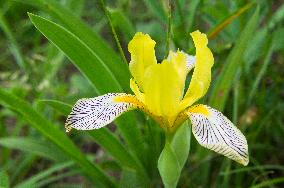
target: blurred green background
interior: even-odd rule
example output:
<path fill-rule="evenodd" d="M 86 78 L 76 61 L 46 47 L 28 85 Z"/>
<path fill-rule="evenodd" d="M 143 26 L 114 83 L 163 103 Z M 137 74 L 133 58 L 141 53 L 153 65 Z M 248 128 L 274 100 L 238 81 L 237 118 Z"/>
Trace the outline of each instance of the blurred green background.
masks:
<path fill-rule="evenodd" d="M 0 187 L 163 187 L 156 167 L 158 158 L 164 143 L 163 131 L 154 122 L 142 113 L 136 111 L 120 117 L 116 122 L 104 129 L 87 132 L 72 131 L 70 135 L 65 133 L 64 124 L 66 117 L 75 101 L 83 97 L 92 97 L 111 91 L 129 91 L 129 73 L 122 54 L 129 60 L 127 45 L 137 30 L 147 33 L 157 42 L 156 55 L 159 62 L 167 55 L 167 48 L 174 50 L 180 49 L 194 55 L 194 49 L 189 33 L 197 29 L 209 35 L 209 45 L 213 52 L 215 60 L 212 76 L 212 82 L 208 94 L 202 100 L 202 104 L 208 104 L 220 110 L 242 130 L 248 141 L 250 157 L 250 164 L 245 167 L 198 146 L 196 139 L 191 139 L 191 148 L 189 157 L 177 187 L 284 187 L 284 26 L 284 2 L 280 0 L 235 1 L 231 0 L 170 0 L 171 12 L 167 1 L 157 0 L 119 0 L 111 1 L 83 0 L 0 0 Z M 99 74 L 107 68 L 116 82 L 105 82 L 109 75 Z M 32 22 L 29 18 L 27 11 L 36 15 L 30 15 Z"/>

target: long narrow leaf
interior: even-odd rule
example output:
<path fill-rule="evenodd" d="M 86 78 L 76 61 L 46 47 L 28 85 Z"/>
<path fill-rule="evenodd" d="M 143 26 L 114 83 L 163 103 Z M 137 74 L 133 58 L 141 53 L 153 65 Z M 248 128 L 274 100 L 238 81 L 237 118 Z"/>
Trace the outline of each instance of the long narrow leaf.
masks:
<path fill-rule="evenodd" d="M 57 161 L 63 161 L 67 159 L 64 155 L 61 150 L 60 150 L 52 144 L 44 141 L 27 137 L 3 137 L 5 138 L 0 138 L 0 145 L 11 149 L 15 149 L 20 150 L 26 152 L 32 153 L 45 158 Z"/>
<path fill-rule="evenodd" d="M 85 45 L 82 41 L 70 32 L 64 28 L 60 26 L 55 23 L 36 15 L 29 14 L 30 19 L 37 28 L 39 30 L 54 44 L 64 52 L 67 56 L 81 71 L 93 84 L 96 89 L 98 93 L 105 93 L 117 91 L 121 91 L 122 89 L 117 81 L 111 72 L 108 68 L 98 56 L 91 51 L 89 47 Z"/>
<path fill-rule="evenodd" d="M 88 26 L 69 10 L 65 7 L 59 3 L 53 0 L 27 0 L 23 1 L 19 0 L 14 0 L 22 3 L 26 3 L 35 6 L 39 8 L 43 11 L 47 13 L 52 17 L 58 19 L 64 28 L 68 29 L 68 30 L 79 38 L 83 43 L 89 47 L 91 51 L 99 57 L 114 75 L 117 80 L 125 91 L 129 91 L 129 85 L 130 73 L 127 66 L 112 48 L 110 48 L 104 40 Z"/>
<path fill-rule="evenodd" d="M 235 46 L 231 52 L 226 60 L 226 62 L 220 75 L 219 75 L 217 80 L 212 90 L 211 96 L 210 99 L 210 104 L 214 107 L 222 111 L 224 107 L 226 101 L 234 79 L 242 63 L 242 60 L 244 52 L 248 44 L 248 42 L 253 35 L 254 31 L 255 30 L 259 20 L 259 7 L 257 7 L 253 15 L 250 19 L 248 23 L 240 35 L 239 39 L 236 42 Z"/>
<path fill-rule="evenodd" d="M 9 107 L 15 110 L 23 116 L 30 124 L 32 126 L 37 130 L 44 136 L 51 141 L 56 145 L 63 151 L 64 151 L 67 157 L 74 160 L 78 166 L 80 166 L 83 171 L 90 179 L 93 183 L 99 185 L 103 185 L 107 187 L 115 187 L 114 182 L 107 177 L 102 171 L 102 170 L 88 160 L 73 143 L 66 135 L 63 131 L 61 131 L 32 108 L 30 106 L 28 103 L 10 93 L 0 88 L 0 103 Z"/>
<path fill-rule="evenodd" d="M 237 18 L 246 11 L 250 8 L 252 7 L 253 3 L 250 3 L 244 6 L 227 18 L 219 24 L 209 32 L 208 37 L 210 39 L 214 38 L 217 34 L 221 31 L 235 19 Z"/>
<path fill-rule="evenodd" d="M 62 163 L 61 163 L 54 165 L 46 170 L 43 171 L 35 175 L 15 186 L 15 188 L 32 187 L 37 187 L 37 182 L 46 178 L 51 175 L 51 174 L 69 167 L 73 166 L 75 164 L 71 161 L 66 162 Z"/>
<path fill-rule="evenodd" d="M 117 92 L 122 90 L 119 84 L 110 71 L 105 65 L 100 58 L 93 53 L 88 46 L 87 46 L 79 39 L 71 33 L 64 28 L 52 22 L 38 16 L 33 15 L 29 14 L 31 19 L 35 25 L 47 38 L 61 49 L 74 63 L 81 71 L 96 87 L 99 93 Z M 129 114 L 116 121 L 119 126 L 120 130 L 133 151 L 141 157 L 143 153 L 143 148 L 141 140 L 142 136 L 137 126 L 133 126 L 136 124 L 135 117 Z"/>
<path fill-rule="evenodd" d="M 15 58 L 16 61 L 20 68 L 21 68 L 25 71 L 27 71 L 27 66 L 26 62 L 25 62 L 23 57 L 19 46 L 8 24 L 5 18 L 0 11 L 0 27 L 4 32 L 4 33 L 9 41 L 9 46 L 11 53 Z"/>
<path fill-rule="evenodd" d="M 127 150 L 121 143 L 116 136 L 107 129 L 106 128 L 102 128 L 97 130 L 91 131 L 88 132 L 91 137 L 102 147 L 116 160 L 124 167 L 131 169 L 135 169 L 139 175 L 143 180 L 144 181 L 149 181 L 149 180 L 145 171 L 145 170 L 140 161 L 139 161 L 134 157 Z M 51 106 L 59 111 L 63 114 L 67 116 L 71 110 L 71 106 L 65 103 L 59 101 L 53 100 L 41 100 L 41 102 Z"/>

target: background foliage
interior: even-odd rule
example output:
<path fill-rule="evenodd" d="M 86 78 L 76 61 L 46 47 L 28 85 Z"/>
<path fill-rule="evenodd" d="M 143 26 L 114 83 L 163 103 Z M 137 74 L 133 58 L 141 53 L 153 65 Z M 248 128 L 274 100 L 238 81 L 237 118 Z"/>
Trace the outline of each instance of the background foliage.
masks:
<path fill-rule="evenodd" d="M 167 54 L 168 49 L 181 49 L 194 55 L 194 50 L 189 33 L 198 29 L 210 36 L 209 45 L 214 52 L 215 62 L 213 69 L 213 82 L 207 95 L 201 102 L 214 106 L 225 113 L 242 131 L 248 139 L 250 158 L 250 164 L 245 167 L 198 146 L 197 142 L 192 138 L 190 153 L 178 185 L 180 187 L 284 187 L 284 141 L 284 118 L 283 114 L 284 104 L 284 3 L 280 0 L 237 1 L 229 0 L 214 1 L 204 0 L 171 0 L 172 12 L 165 1 L 146 0 L 142 1 L 119 0 L 115 1 L 79 0 L 0 0 L 0 166 L 0 187 L 93 187 L 161 187 L 161 181 L 157 169 L 157 159 L 164 145 L 164 134 L 156 124 L 142 113 L 132 112 L 121 116 L 114 124 L 99 130 L 86 132 L 72 131 L 70 135 L 65 133 L 64 122 L 75 101 L 83 97 L 92 97 L 109 92 L 129 91 L 129 80 L 130 76 L 126 63 L 129 59 L 127 44 L 136 31 L 142 31 L 150 34 L 157 43 L 156 56 L 160 62 Z"/>

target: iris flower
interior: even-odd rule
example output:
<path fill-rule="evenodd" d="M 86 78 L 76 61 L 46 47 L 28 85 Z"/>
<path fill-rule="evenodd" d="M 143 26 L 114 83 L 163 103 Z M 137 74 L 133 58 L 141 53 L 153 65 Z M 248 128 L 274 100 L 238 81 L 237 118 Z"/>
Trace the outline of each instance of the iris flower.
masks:
<path fill-rule="evenodd" d="M 211 69 L 214 63 L 213 54 L 207 46 L 208 42 L 207 36 L 199 31 L 190 33 L 196 49 L 196 56 L 191 56 L 182 51 L 170 51 L 168 58 L 159 63 L 156 60 L 154 48 L 156 43 L 151 39 L 149 35 L 138 32 L 128 44 L 128 50 L 131 55 L 131 60 L 129 64 L 129 69 L 133 78 L 130 79 L 130 87 L 134 94 L 118 93 L 109 93 L 93 98 L 85 98 L 77 101 L 66 121 L 66 128 L 67 132 L 73 128 L 79 130 L 87 130 L 98 129 L 105 126 L 113 121 L 124 112 L 135 109 L 140 109 L 151 117 L 167 132 L 174 132 L 185 120 L 190 119 L 192 124 L 192 132 L 199 144 L 244 165 L 249 163 L 247 142 L 245 137 L 236 126 L 220 112 L 206 105 L 199 104 L 192 105 L 205 95 L 209 87 L 211 80 Z M 185 83 L 187 75 L 194 68 L 191 80 L 187 90 L 185 92 Z"/>

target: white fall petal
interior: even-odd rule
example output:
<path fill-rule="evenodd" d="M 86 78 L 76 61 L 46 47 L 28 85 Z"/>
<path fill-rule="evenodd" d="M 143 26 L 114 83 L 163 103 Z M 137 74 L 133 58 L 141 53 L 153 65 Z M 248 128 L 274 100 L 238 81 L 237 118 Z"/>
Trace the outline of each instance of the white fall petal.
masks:
<path fill-rule="evenodd" d="M 129 96 L 128 94 L 120 93 L 110 93 L 104 95 L 93 98 L 86 98 L 78 100 L 74 106 L 66 121 L 65 127 L 67 132 L 73 128 L 79 130 L 87 130 L 98 129 L 110 123 L 124 112 L 134 109 L 136 107 L 134 104 L 125 102 L 119 102 L 115 101 L 115 98 L 120 97 Z"/>
<path fill-rule="evenodd" d="M 205 105 L 200 105 L 207 110 L 208 114 L 201 113 L 195 112 L 188 112 L 189 117 L 192 123 L 192 131 L 195 137 L 199 144 L 207 148 L 225 156 L 233 160 L 246 166 L 249 162 L 247 141 L 245 137 L 237 127 L 233 125 L 233 123 L 220 112 L 210 107 Z"/>

